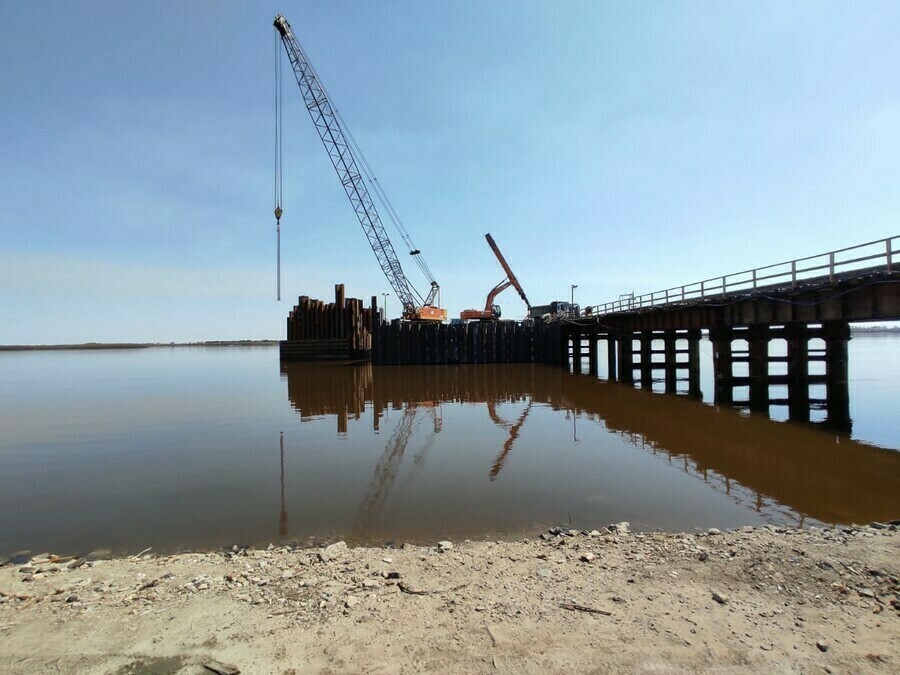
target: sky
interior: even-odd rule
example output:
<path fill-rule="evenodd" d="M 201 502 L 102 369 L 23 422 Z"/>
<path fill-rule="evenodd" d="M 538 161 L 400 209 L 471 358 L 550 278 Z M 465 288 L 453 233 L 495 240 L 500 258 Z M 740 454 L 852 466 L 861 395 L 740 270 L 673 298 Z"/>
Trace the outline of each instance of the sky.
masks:
<path fill-rule="evenodd" d="M 285 338 L 285 317 L 299 294 L 331 300 L 335 283 L 344 282 L 349 298 L 388 294 L 388 315 L 398 316 L 400 306 L 376 262 L 286 68 L 284 86 L 284 180 L 281 303 L 277 302 L 273 202 L 274 64 L 277 45 L 271 19 L 283 12 L 442 288 L 442 303 L 451 315 L 483 305 L 486 294 L 504 275 L 482 236 L 490 231 L 534 305 L 569 297 L 588 305 L 899 234 L 900 2 L 536 2 L 532 1 L 286 2 L 5 2 L 0 3 L 0 316 L 0 344 Z M 498 297 L 505 318 L 522 317 L 526 308 L 513 289 Z M 424 293 L 428 287 L 394 233 L 393 240 L 413 284 Z"/>

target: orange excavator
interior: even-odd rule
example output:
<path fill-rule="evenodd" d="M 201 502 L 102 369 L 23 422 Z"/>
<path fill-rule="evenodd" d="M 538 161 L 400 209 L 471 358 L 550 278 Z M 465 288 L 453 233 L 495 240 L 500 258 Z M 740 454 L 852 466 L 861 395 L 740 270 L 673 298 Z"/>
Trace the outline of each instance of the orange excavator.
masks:
<path fill-rule="evenodd" d="M 506 278 L 491 289 L 487 296 L 484 310 L 472 309 L 467 309 L 461 312 L 460 319 L 467 320 L 495 321 L 500 319 L 501 314 L 499 305 L 494 304 L 496 297 L 510 286 L 514 287 L 530 311 L 531 307 L 525 293 L 496 244 L 491 235 L 488 233 L 484 236 L 506 274 Z"/>

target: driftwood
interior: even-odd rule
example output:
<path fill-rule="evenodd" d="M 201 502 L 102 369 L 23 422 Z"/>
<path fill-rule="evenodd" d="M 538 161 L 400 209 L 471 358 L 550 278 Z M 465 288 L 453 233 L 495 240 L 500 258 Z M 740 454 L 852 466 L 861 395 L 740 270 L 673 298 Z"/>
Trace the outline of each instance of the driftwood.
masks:
<path fill-rule="evenodd" d="M 611 612 L 605 610 L 589 607 L 574 603 L 569 603 L 558 603 L 561 608 L 573 611 L 578 611 L 603 615 L 606 616 L 612 616 Z"/>
<path fill-rule="evenodd" d="M 410 586 L 401 581 L 398 584 L 399 589 L 403 592 L 408 594 L 417 595 L 437 594 L 451 592 L 459 590 L 468 586 L 469 582 L 455 587 L 444 589 L 418 589 Z"/>

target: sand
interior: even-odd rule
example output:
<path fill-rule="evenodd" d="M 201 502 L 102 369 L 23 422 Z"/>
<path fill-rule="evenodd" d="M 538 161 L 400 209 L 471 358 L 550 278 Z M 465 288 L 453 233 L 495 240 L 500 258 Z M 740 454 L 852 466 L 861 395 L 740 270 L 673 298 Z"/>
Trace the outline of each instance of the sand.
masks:
<path fill-rule="evenodd" d="M 203 664 L 229 664 L 244 673 L 450 673 L 645 672 L 900 672 L 900 543 L 895 524 L 833 529 L 743 528 L 733 532 L 694 534 L 632 533 L 625 524 L 588 532 L 560 531 L 516 542 L 452 542 L 450 547 L 349 548 L 342 544 L 323 549 L 271 548 L 98 560 L 42 560 L 0 568 L 0 668 L 5 673 L 209 673 Z"/>

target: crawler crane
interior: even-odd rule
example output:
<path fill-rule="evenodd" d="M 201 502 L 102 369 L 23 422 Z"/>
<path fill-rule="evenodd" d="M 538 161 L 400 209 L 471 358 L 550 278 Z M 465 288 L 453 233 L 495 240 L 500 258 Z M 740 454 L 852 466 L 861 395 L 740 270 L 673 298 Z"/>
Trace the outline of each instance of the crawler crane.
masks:
<path fill-rule="evenodd" d="M 333 105 L 325 88 L 295 36 L 288 21 L 280 14 L 275 17 L 274 23 L 286 52 L 305 105 L 341 183 L 383 272 L 403 307 L 403 320 L 420 321 L 444 321 L 448 313 L 435 304 L 439 297 L 440 289 L 419 249 L 414 246 L 409 234 L 383 190 L 338 110 Z M 367 182 L 385 210 L 430 285 L 429 293 L 424 297 L 418 293 L 405 274 L 367 186 Z M 280 227 L 281 207 L 277 191 L 275 215 Z M 276 142 L 276 174 L 278 174 L 280 151 Z M 278 118 L 279 112 L 276 97 L 276 128 L 279 128 Z M 276 191 L 281 177 L 276 175 Z"/>

